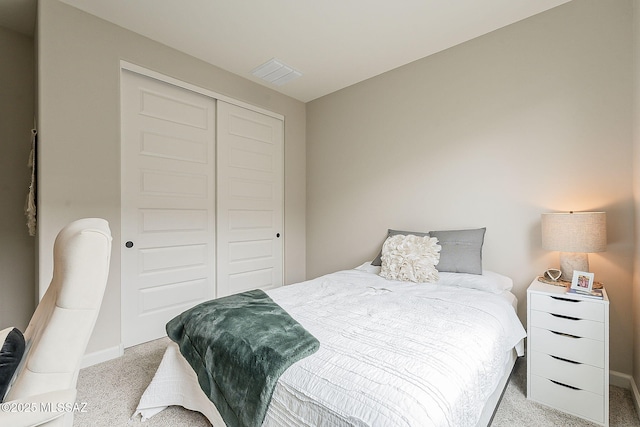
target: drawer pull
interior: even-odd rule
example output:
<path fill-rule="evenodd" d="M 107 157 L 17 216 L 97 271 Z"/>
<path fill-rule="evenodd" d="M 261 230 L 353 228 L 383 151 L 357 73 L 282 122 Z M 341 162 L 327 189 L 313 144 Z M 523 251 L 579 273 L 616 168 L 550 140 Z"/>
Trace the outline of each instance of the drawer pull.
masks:
<path fill-rule="evenodd" d="M 565 298 L 553 296 L 550 297 L 557 300 L 568 302 L 570 302 L 577 303 L 582 301 L 571 299 Z"/>
<path fill-rule="evenodd" d="M 564 319 L 569 320 L 573 320 L 575 321 L 580 320 L 582 319 L 574 317 L 563 315 L 551 313 L 550 314 L 555 317 Z"/>
<path fill-rule="evenodd" d="M 582 363 L 574 361 L 567 359 L 552 355 L 548 355 L 551 357 L 558 360 L 569 363 L 578 365 L 582 364 Z"/>
<path fill-rule="evenodd" d="M 551 330 L 549 331 L 552 332 L 554 334 L 571 338 L 577 339 L 581 338 L 581 337 L 565 333 L 555 331 Z"/>
<path fill-rule="evenodd" d="M 548 380 L 550 381 L 557 385 L 563 386 L 570 389 L 575 390 L 581 391 L 580 390 L 582 389 L 573 386 L 567 385 L 557 381 L 553 380 Z"/>

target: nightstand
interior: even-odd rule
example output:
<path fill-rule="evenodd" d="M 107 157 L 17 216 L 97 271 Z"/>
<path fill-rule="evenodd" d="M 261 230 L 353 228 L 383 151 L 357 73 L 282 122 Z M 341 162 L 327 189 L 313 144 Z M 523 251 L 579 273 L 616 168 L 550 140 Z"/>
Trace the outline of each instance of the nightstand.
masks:
<path fill-rule="evenodd" d="M 527 347 L 527 397 L 532 400 L 599 424 L 605 426 L 609 426 L 609 302 L 605 289 L 603 300 L 564 294 L 566 288 L 547 284 L 534 280 L 527 290 L 527 322 L 528 326 Z"/>

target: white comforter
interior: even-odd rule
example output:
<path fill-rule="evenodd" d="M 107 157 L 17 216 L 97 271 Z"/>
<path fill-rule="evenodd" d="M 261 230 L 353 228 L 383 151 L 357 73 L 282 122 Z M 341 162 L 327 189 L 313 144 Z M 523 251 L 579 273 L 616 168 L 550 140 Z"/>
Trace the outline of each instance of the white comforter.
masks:
<path fill-rule="evenodd" d="M 322 345 L 316 353 L 294 364 L 280 377 L 263 425 L 267 427 L 300 426 L 476 426 L 485 402 L 498 383 L 509 351 L 524 338 L 526 334 L 509 301 L 503 295 L 459 287 L 389 281 L 371 273 L 348 269 L 309 281 L 268 291 L 269 296 L 318 339 Z"/>

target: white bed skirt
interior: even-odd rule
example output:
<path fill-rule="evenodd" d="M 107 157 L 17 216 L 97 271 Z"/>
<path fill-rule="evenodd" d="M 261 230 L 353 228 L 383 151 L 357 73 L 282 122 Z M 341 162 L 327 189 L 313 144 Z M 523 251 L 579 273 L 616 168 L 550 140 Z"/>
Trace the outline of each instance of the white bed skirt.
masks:
<path fill-rule="evenodd" d="M 202 390 L 198 382 L 195 372 L 181 354 L 178 345 L 174 342 L 170 342 L 165 352 L 161 362 L 150 384 L 143 394 L 133 416 L 141 415 L 143 422 L 170 406 L 175 405 L 181 406 L 187 409 L 200 412 L 208 419 L 214 427 L 225 427 L 225 423 L 214 405 Z"/>

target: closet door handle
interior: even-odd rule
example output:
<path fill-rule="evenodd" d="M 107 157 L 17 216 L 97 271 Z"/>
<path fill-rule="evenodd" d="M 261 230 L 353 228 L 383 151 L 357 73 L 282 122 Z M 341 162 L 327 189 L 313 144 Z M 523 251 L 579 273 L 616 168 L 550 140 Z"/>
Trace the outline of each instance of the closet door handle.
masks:
<path fill-rule="evenodd" d="M 276 233 L 276 237 L 279 238 L 280 238 L 280 233 Z"/>
<path fill-rule="evenodd" d="M 125 244 L 126 247 L 128 248 L 132 248 L 134 245 L 135 244 L 131 241 L 127 241 Z"/>

